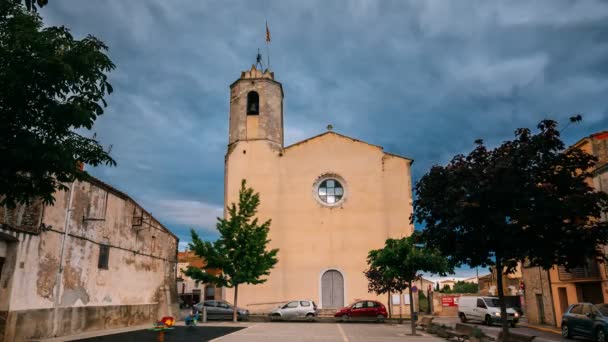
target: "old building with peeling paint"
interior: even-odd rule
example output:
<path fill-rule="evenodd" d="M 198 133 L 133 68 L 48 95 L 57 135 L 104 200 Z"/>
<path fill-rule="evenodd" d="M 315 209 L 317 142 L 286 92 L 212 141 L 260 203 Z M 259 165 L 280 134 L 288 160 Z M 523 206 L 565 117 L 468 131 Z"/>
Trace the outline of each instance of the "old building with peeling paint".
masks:
<path fill-rule="evenodd" d="M 71 335 L 82 332 L 150 323 L 162 316 L 179 314 L 176 286 L 176 262 L 178 238 L 126 194 L 92 177 L 89 181 L 75 182 L 69 185 L 70 190 L 56 193 L 54 206 L 45 205 L 38 201 L 12 209 L 0 208 L 0 341 L 13 341 Z"/>

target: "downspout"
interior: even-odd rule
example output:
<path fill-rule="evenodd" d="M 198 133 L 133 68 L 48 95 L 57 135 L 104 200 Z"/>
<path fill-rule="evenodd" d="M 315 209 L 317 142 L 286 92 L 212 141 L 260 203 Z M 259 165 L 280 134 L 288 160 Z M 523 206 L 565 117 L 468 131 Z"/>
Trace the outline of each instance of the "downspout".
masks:
<path fill-rule="evenodd" d="M 72 209 L 72 205 L 75 181 L 73 181 L 70 186 L 69 191 L 70 194 L 68 204 L 66 210 L 64 228 L 60 252 L 59 265 L 58 271 L 56 277 L 56 284 L 55 286 L 56 290 L 54 295 L 53 316 L 53 326 L 52 328 L 53 336 L 57 336 L 58 324 L 58 315 L 59 299 L 61 291 L 61 278 L 63 271 L 63 265 L 65 258 L 65 253 L 64 253 L 67 236 L 67 232 L 71 216 Z"/>
<path fill-rule="evenodd" d="M 550 272 L 549 270 L 546 270 L 547 275 L 548 279 L 548 285 L 551 298 L 551 303 L 552 313 L 554 321 L 554 326 L 558 327 L 558 321 L 556 316 L 555 307 L 555 303 L 552 288 Z"/>

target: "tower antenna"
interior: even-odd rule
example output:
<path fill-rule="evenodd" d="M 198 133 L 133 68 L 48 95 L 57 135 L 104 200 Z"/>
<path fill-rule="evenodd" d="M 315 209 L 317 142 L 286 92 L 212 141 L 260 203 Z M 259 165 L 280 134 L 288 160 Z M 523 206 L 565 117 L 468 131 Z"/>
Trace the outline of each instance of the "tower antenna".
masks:
<path fill-rule="evenodd" d="M 262 56 L 260 52 L 260 50 L 258 47 L 258 52 L 256 58 L 256 65 L 255 63 L 256 69 L 259 65 L 259 70 L 263 71 Z"/>

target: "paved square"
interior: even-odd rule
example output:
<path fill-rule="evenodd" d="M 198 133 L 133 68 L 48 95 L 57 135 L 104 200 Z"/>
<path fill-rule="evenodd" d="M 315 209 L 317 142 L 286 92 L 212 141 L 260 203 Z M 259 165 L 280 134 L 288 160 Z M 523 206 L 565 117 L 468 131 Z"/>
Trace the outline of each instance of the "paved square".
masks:
<path fill-rule="evenodd" d="M 292 342 L 315 341 L 340 341 L 344 342 L 367 341 L 397 341 L 428 342 L 443 341 L 443 340 L 426 334 L 419 336 L 408 336 L 410 326 L 402 325 L 380 324 L 348 323 L 333 324 L 331 323 L 292 323 L 278 322 L 276 323 L 249 323 L 247 328 L 234 333 L 213 340 L 219 342 L 269 341 L 287 341 Z"/>

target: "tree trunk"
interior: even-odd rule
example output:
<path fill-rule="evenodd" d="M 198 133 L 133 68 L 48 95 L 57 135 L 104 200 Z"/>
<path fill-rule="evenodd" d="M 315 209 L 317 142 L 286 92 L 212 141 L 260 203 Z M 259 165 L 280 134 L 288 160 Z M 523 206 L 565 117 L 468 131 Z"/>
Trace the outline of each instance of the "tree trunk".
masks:
<path fill-rule="evenodd" d="M 410 284 L 409 289 L 410 309 L 411 330 L 411 335 L 416 335 L 416 323 L 414 319 L 414 305 L 412 288 L 411 283 L 412 285 L 412 281 L 410 281 L 409 284 Z"/>
<path fill-rule="evenodd" d="M 233 317 L 233 322 L 238 322 L 237 306 L 238 292 L 238 284 L 235 285 L 234 298 Z"/>
<path fill-rule="evenodd" d="M 499 255 L 496 255 L 496 264 L 497 284 L 497 288 L 499 300 L 500 307 L 501 321 L 503 336 L 503 338 L 505 341 L 509 333 L 509 323 L 507 318 L 506 305 L 504 298 L 503 283 L 503 268 L 501 260 Z"/>
<path fill-rule="evenodd" d="M 388 302 L 387 300 L 388 306 L 388 310 L 389 318 L 392 318 L 392 306 L 391 293 L 389 290 L 388 295 Z"/>

